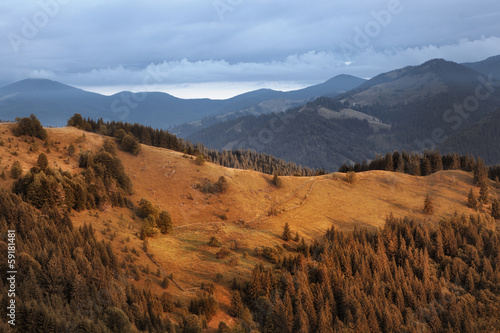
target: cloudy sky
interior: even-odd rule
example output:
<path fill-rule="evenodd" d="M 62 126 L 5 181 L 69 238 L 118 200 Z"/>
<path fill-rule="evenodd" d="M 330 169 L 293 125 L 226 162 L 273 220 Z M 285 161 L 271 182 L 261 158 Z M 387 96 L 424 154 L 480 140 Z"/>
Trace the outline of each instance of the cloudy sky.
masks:
<path fill-rule="evenodd" d="M 349 74 L 365 78 L 406 65 L 416 65 L 433 58 L 442 58 L 458 62 L 478 61 L 500 53 L 500 2 L 489 0 L 424 0 L 420 1 L 396 0 L 173 0 L 166 1 L 154 0 L 137 1 L 122 0 L 18 0 L 0 2 L 0 87 L 25 78 L 48 78 L 93 91 L 109 94 L 123 90 L 142 91 L 147 90 L 164 91 L 180 97 L 199 97 L 222 98 L 262 87 L 289 90 L 319 83 L 339 74 Z"/>

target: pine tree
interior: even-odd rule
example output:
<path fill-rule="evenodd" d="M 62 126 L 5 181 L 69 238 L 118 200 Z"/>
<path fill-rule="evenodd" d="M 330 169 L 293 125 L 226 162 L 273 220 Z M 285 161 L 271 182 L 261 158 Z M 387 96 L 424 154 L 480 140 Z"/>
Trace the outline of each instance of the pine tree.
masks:
<path fill-rule="evenodd" d="M 387 171 L 394 171 L 394 163 L 393 156 L 389 153 L 388 152 L 385 156 L 384 161 L 384 169 Z"/>
<path fill-rule="evenodd" d="M 426 215 L 431 215 L 434 213 L 434 209 L 432 200 L 430 196 L 431 195 L 427 195 L 424 201 L 424 205 L 423 210 Z"/>
<path fill-rule="evenodd" d="M 45 170 L 48 166 L 48 160 L 46 154 L 42 153 L 41 153 L 38 158 L 37 163 L 41 170 Z"/>
<path fill-rule="evenodd" d="M 412 154 L 410 158 L 410 162 L 409 171 L 410 174 L 415 176 L 419 176 L 421 175 L 420 158 L 418 155 L 414 154 Z"/>
<path fill-rule="evenodd" d="M 238 291 L 232 292 L 231 303 L 228 313 L 232 316 L 238 318 L 240 318 L 242 315 L 245 307 L 242 300 L 240 293 Z"/>
<path fill-rule="evenodd" d="M 22 169 L 21 165 L 19 161 L 15 161 L 12 166 L 10 170 L 10 172 L 11 178 L 16 179 L 18 179 L 22 174 Z"/>
<path fill-rule="evenodd" d="M 303 333 L 310 333 L 309 320 L 304 310 L 300 301 L 299 299 L 297 306 L 297 309 L 295 319 L 294 328 L 294 332 Z"/>
<path fill-rule="evenodd" d="M 450 170 L 459 170 L 460 168 L 460 160 L 459 156 L 455 153 L 453 153 L 451 163 L 449 167 Z"/>
<path fill-rule="evenodd" d="M 479 200 L 484 204 L 488 204 L 488 200 L 489 192 L 487 181 L 482 181 L 480 184 Z"/>
<path fill-rule="evenodd" d="M 432 172 L 433 173 L 443 170 L 442 155 L 436 150 L 431 154 L 431 158 Z"/>
<path fill-rule="evenodd" d="M 71 143 L 68 148 L 68 155 L 71 156 L 74 154 L 76 150 L 74 145 Z"/>
<path fill-rule="evenodd" d="M 484 163 L 484 161 L 480 158 L 478 158 L 477 162 L 474 167 L 474 180 L 475 184 L 481 186 L 481 184 L 486 182 L 488 178 L 488 170 Z"/>
<path fill-rule="evenodd" d="M 478 204 L 477 199 L 473 192 L 472 188 L 471 187 L 468 197 L 467 206 L 472 209 L 477 210 L 477 206 Z"/>
<path fill-rule="evenodd" d="M 432 173 L 432 169 L 431 162 L 428 156 L 424 156 L 421 167 L 421 173 L 423 176 L 427 176 L 431 174 Z"/>
<path fill-rule="evenodd" d="M 397 151 L 396 150 L 393 154 L 393 163 L 395 171 L 403 173 L 405 169 L 405 163 L 403 159 L 403 156 Z"/>
<path fill-rule="evenodd" d="M 283 240 L 287 241 L 291 240 L 292 236 L 290 228 L 288 222 L 286 222 L 284 226 L 282 236 Z"/>
<path fill-rule="evenodd" d="M 496 198 L 492 203 L 491 211 L 491 215 L 496 219 L 500 219 L 500 204 L 498 200 Z"/>
<path fill-rule="evenodd" d="M 172 219 L 170 213 L 167 211 L 163 210 L 159 215 L 157 222 L 157 225 L 160 230 L 161 233 L 165 234 L 169 233 L 172 229 Z"/>

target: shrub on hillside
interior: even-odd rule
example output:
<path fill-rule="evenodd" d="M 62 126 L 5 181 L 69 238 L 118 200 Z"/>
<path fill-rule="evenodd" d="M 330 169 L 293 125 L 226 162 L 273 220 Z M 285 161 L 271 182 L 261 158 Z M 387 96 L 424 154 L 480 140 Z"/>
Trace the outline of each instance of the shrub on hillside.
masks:
<path fill-rule="evenodd" d="M 139 206 L 137 210 L 137 215 L 142 218 L 146 218 L 151 215 L 155 216 L 155 217 L 159 215 L 158 210 L 149 200 L 142 198 L 139 203 Z"/>
<path fill-rule="evenodd" d="M 212 236 L 209 241 L 208 244 L 209 246 L 214 247 L 221 247 L 222 245 L 222 243 L 216 238 L 218 237 Z"/>
<path fill-rule="evenodd" d="M 202 154 L 199 154 L 196 156 L 195 163 L 200 166 L 204 164 L 205 162 L 205 160 Z"/>
<path fill-rule="evenodd" d="M 223 259 L 227 257 L 231 252 L 230 250 L 224 247 L 217 252 L 216 253 L 216 258 L 219 259 Z"/>
<path fill-rule="evenodd" d="M 214 183 L 207 179 L 201 184 L 197 184 L 196 187 L 198 189 L 202 192 L 206 194 L 208 193 L 213 194 L 225 193 L 227 191 L 228 187 L 228 183 L 225 177 L 221 176 L 216 183 Z"/>
<path fill-rule="evenodd" d="M 93 128 L 92 127 L 79 113 L 76 113 L 68 120 L 67 125 L 70 126 L 75 127 L 82 130 L 89 131 Z"/>
<path fill-rule="evenodd" d="M 162 211 L 161 211 L 157 220 L 157 225 L 160 230 L 161 234 L 166 234 L 170 232 L 171 231 L 173 227 L 172 218 L 169 212 L 164 210 Z"/>
<path fill-rule="evenodd" d="M 45 170 L 48 166 L 48 159 L 46 155 L 47 154 L 41 153 L 38 158 L 37 163 L 40 169 Z"/>
<path fill-rule="evenodd" d="M 48 136 L 46 131 L 43 127 L 40 122 L 35 115 L 31 114 L 30 117 L 20 118 L 18 117 L 16 118 L 17 126 L 13 128 L 13 134 L 16 136 L 27 135 L 38 138 L 42 140 L 46 140 Z"/>
<path fill-rule="evenodd" d="M 16 179 L 17 179 L 21 176 L 22 172 L 22 168 L 20 163 L 19 161 L 15 161 L 12 166 L 10 172 L 11 178 Z"/>
<path fill-rule="evenodd" d="M 120 141 L 120 148 L 124 151 L 129 152 L 134 155 L 138 155 L 140 151 L 140 144 L 138 140 L 131 134 L 126 134 Z"/>
<path fill-rule="evenodd" d="M 356 182 L 356 173 L 353 171 L 348 171 L 346 174 L 345 178 L 348 183 L 352 184 Z"/>
<path fill-rule="evenodd" d="M 275 173 L 271 182 L 276 188 L 281 188 L 283 186 L 283 182 L 281 178 L 276 174 Z"/>

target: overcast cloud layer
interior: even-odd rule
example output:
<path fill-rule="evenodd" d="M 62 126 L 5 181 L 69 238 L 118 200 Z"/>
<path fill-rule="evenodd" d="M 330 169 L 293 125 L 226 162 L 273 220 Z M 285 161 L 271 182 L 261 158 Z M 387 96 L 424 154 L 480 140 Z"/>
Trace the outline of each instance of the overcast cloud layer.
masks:
<path fill-rule="evenodd" d="M 172 1 L 86 0 L 37 0 L 0 1 L 0 86 L 29 77 L 47 78 L 107 94 L 123 90 L 160 90 L 184 97 L 223 97 L 247 90 L 264 86 L 277 89 L 291 89 L 322 82 L 338 74 L 349 74 L 367 78 L 386 71 L 408 65 L 416 65 L 433 58 L 442 58 L 458 62 L 478 61 L 500 53 L 500 2 L 488 0 L 467 1 L 447 0 L 432 1 L 316 0 L 214 0 Z"/>

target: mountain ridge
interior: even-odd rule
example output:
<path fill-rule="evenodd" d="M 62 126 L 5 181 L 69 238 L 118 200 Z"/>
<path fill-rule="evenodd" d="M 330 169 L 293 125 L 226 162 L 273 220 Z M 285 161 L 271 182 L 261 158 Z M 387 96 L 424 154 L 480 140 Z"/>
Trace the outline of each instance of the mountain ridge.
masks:
<path fill-rule="evenodd" d="M 108 120 L 136 122 L 165 129 L 187 122 L 200 120 L 207 116 L 213 116 L 242 110 L 249 108 L 262 102 L 282 98 L 299 97 L 309 99 L 317 97 L 323 92 L 335 95 L 343 91 L 351 89 L 353 85 L 365 81 L 351 76 L 342 76 L 346 81 L 345 86 L 340 82 L 331 79 L 324 83 L 291 92 L 284 92 L 267 89 L 261 89 L 252 91 L 223 100 L 217 100 L 205 98 L 195 99 L 182 99 L 163 92 L 153 92 L 135 93 L 124 91 L 108 96 L 90 92 L 55 81 L 44 79 L 25 79 L 0 88 L 0 119 L 7 120 L 12 120 L 17 116 L 27 116 L 35 111 L 40 114 L 39 118 L 43 124 L 53 126 L 64 126 L 69 118 L 76 112 L 94 119 L 103 118 Z M 331 91 L 335 88 L 341 91 Z"/>
<path fill-rule="evenodd" d="M 409 66 L 381 74 L 367 81 L 351 91 L 333 98 L 320 98 L 305 105 L 267 118 L 263 117 L 245 117 L 214 125 L 188 135 L 188 139 L 204 143 L 208 147 L 219 149 L 242 148 L 259 150 L 302 165 L 331 170 L 343 163 L 352 163 L 352 152 L 369 160 L 381 153 L 397 150 L 403 151 L 421 151 L 438 147 L 443 141 L 456 135 L 485 118 L 500 105 L 500 91 L 495 91 L 475 106 L 473 111 L 459 111 L 471 109 L 467 104 L 476 93 L 482 74 L 465 66 L 441 59 L 434 59 L 417 66 Z M 488 163 L 497 163 L 500 159 L 492 148 L 487 147 Z M 277 130 L 273 128 L 273 119 L 286 119 L 288 123 Z M 359 124 L 353 127 L 345 121 L 350 118 L 359 118 Z M 257 140 L 264 132 L 270 139 L 260 140 L 266 144 L 256 145 Z M 296 114 L 307 110 L 307 117 L 298 122 Z M 354 132 L 345 130 L 345 126 L 355 129 Z M 363 119 L 368 122 L 363 125 Z M 283 147 L 291 148 L 286 151 Z"/>

